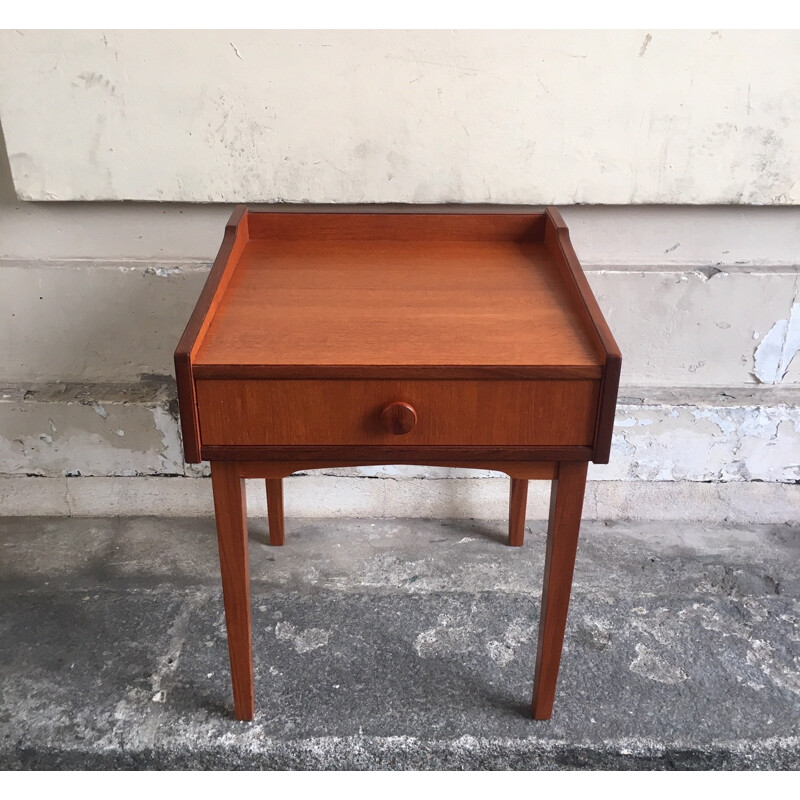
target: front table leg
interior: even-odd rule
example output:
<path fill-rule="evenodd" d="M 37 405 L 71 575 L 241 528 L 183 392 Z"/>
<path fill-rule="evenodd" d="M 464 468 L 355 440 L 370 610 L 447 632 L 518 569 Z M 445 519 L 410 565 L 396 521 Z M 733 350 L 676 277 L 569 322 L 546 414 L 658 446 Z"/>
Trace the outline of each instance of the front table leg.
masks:
<path fill-rule="evenodd" d="M 570 597 L 582 512 L 588 462 L 561 462 L 552 484 L 542 600 L 532 706 L 533 718 L 547 721 L 552 715 Z"/>
<path fill-rule="evenodd" d="M 255 704 L 249 561 L 245 485 L 236 462 L 213 462 L 211 467 L 219 550 L 234 698 L 235 715 L 238 720 L 253 720 Z"/>

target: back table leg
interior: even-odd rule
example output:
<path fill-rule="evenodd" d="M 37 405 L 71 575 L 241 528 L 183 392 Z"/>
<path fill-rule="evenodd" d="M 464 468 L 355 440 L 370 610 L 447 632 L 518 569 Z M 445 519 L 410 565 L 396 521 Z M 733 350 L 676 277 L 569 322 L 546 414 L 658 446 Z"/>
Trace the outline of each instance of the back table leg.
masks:
<path fill-rule="evenodd" d="M 253 720 L 255 706 L 249 560 L 246 509 L 245 485 L 236 462 L 213 462 L 211 467 L 219 550 L 234 698 L 235 714 L 238 720 Z"/>
<path fill-rule="evenodd" d="M 284 516 L 283 501 L 283 487 L 282 478 L 265 478 L 268 508 L 268 512 L 270 543 L 273 546 L 284 546 L 285 538 Z"/>
<path fill-rule="evenodd" d="M 509 546 L 523 547 L 524 540 L 528 489 L 528 479 L 511 477 L 510 486 L 509 519 Z"/>
<path fill-rule="evenodd" d="M 568 610 L 581 520 L 588 462 L 560 462 L 557 475 L 552 484 L 542 600 L 532 706 L 534 719 L 547 720 L 552 715 Z"/>

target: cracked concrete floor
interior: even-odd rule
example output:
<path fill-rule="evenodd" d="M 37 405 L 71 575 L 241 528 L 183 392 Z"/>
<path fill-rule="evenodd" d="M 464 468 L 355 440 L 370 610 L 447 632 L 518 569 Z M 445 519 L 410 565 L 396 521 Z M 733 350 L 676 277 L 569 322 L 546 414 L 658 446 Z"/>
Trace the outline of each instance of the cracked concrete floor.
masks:
<path fill-rule="evenodd" d="M 657 523 L 584 524 L 554 718 L 549 722 L 533 722 L 528 711 L 534 664 L 544 545 L 544 524 L 531 524 L 524 549 L 505 547 L 505 523 L 427 520 L 287 520 L 287 546 L 267 547 L 265 520 L 250 520 L 258 716 L 252 724 L 234 722 L 213 520 L 147 519 L 5 519 L 0 525 L 0 769 L 118 768 L 442 768 L 446 769 L 683 768 L 796 769 L 800 767 L 800 529 L 789 526 L 716 527 Z"/>

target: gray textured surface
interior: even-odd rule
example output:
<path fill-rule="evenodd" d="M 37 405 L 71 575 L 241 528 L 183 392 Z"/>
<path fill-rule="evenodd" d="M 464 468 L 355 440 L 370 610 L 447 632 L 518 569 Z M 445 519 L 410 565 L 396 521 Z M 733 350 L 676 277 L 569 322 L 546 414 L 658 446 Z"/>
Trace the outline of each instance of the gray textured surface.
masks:
<path fill-rule="evenodd" d="M 522 551 L 504 546 L 504 524 L 415 520 L 348 521 L 288 520 L 286 547 L 268 548 L 262 520 L 251 524 L 258 717 L 252 725 L 233 721 L 213 521 L 141 519 L 15 519 L 0 524 L 0 768 L 799 768 L 800 764 L 800 578 L 797 573 L 800 531 L 789 526 L 720 527 L 584 523 L 555 715 L 550 722 L 532 722 L 528 707 L 534 663 L 544 536 L 534 529 Z"/>

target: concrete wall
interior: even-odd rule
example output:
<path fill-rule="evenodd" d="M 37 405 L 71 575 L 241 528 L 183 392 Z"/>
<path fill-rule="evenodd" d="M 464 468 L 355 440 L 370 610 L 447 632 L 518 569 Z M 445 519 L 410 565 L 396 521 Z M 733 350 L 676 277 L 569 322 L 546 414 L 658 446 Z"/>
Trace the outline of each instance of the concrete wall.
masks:
<path fill-rule="evenodd" d="M 779 522 L 796 520 L 800 504 L 800 357 L 800 209 L 791 207 L 715 206 L 561 206 L 576 248 L 625 356 L 611 465 L 592 468 L 585 515 L 592 518 L 722 519 Z M 211 493 L 204 468 L 187 467 L 181 459 L 171 355 L 218 247 L 229 204 L 18 202 L 5 147 L 0 137 L 0 510 L 4 513 L 142 513 L 211 514 Z M 340 470 L 292 478 L 286 490 L 289 515 L 407 515 L 504 517 L 508 482 L 491 474 L 390 466 L 378 469 Z M 546 486 L 535 485 L 529 514 L 540 518 L 546 511 Z M 265 511 L 262 488 L 251 485 L 254 512 Z M 51 158 L 62 139 L 50 131 Z"/>
<path fill-rule="evenodd" d="M 0 32 L 0 106 L 18 193 L 28 200 L 134 200 L 232 202 L 241 199 L 270 202 L 670 203 L 800 204 L 800 100 L 795 79 L 800 69 L 800 32 L 792 31 L 14 31 Z"/>

